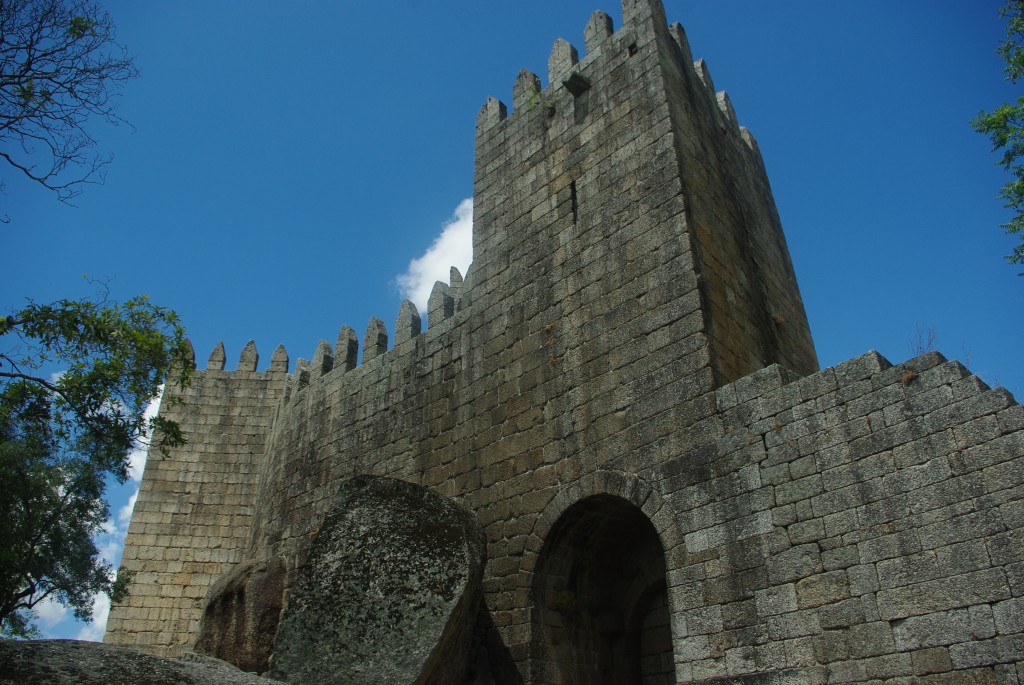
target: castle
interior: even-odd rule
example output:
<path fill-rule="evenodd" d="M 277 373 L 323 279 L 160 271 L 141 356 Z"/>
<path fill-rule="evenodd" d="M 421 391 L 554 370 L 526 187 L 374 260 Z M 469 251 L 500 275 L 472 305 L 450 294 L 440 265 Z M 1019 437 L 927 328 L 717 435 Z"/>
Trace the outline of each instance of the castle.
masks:
<path fill-rule="evenodd" d="M 1004 389 L 990 389 L 960 365 L 932 352 L 895 367 L 874 352 L 821 371 L 759 150 L 701 60 L 694 63 L 682 27 L 668 24 L 659 0 L 623 0 L 623 26 L 597 11 L 585 26 L 585 57 L 559 38 L 549 59 L 548 87 L 526 70 L 514 80 L 511 115 L 499 100 L 488 99 L 477 118 L 472 267 L 433 288 L 425 332 L 416 308 L 404 302 L 391 335 L 382 320 L 372 319 L 361 343 L 348 326 L 291 371 L 282 347 L 262 371 L 252 343 L 229 372 L 222 345 L 163 414 L 181 424 L 189 443 L 166 458 L 149 459 L 127 540 L 122 566 L 135 573 L 129 598 L 111 611 L 106 641 L 174 656 L 196 644 L 206 595 L 217 579 L 242 562 L 282 558 L 290 585 L 341 481 L 367 473 L 422 485 L 473 512 L 486 533 L 487 558 L 478 628 L 490 678 L 499 683 L 668 683 L 1017 682 L 1024 669 L 1024 411 Z M 564 623 L 569 602 L 576 612 L 572 631 Z"/>

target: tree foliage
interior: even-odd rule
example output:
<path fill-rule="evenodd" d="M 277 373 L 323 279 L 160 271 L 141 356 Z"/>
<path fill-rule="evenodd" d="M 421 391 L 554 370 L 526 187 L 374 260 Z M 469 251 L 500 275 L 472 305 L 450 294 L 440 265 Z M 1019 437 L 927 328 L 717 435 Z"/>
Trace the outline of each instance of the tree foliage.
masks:
<path fill-rule="evenodd" d="M 71 608 L 79 619 L 89 618 L 94 594 L 105 591 L 115 601 L 123 594 L 126 578 L 116 578 L 110 565 L 101 559 L 93 539 L 110 515 L 103 497 L 108 476 L 124 483 L 128 474 L 130 452 L 144 438 L 157 430 L 163 448 L 184 442 L 178 425 L 158 418 L 150 421 L 143 413 L 174 367 L 177 383 L 188 383 L 192 353 L 176 315 L 139 297 L 120 304 L 96 300 L 63 300 L 46 306 L 30 302 L 26 308 L 0 321 L 0 513 L 7 533 L 0 540 L 0 634 L 23 636 L 31 633 L 32 608 L 48 596 Z"/>
<path fill-rule="evenodd" d="M 1021 240 L 1007 258 L 1010 263 L 1024 264 L 1024 158 L 1024 94 L 1014 103 L 1004 103 L 991 112 L 983 111 L 971 122 L 976 131 L 988 135 L 993 145 L 993 150 L 1002 154 L 999 164 L 1009 172 L 1012 178 L 1003 186 L 1000 196 L 1014 213 L 1010 221 L 1003 226 L 1009 233 L 1019 236 Z M 1006 63 L 1005 72 L 1008 79 L 1015 84 L 1024 74 L 1024 0 L 1009 0 L 1001 10 L 1001 16 L 1007 20 L 1007 38 L 997 51 Z"/>
<path fill-rule="evenodd" d="M 96 141 L 86 129 L 88 122 L 97 117 L 112 123 L 122 122 L 116 115 L 116 93 L 122 84 L 137 75 L 132 60 L 116 42 L 114 25 L 108 13 L 90 0 L 0 0 L 0 156 L 15 170 L 56 193 L 62 201 L 68 201 L 80 193 L 83 184 L 102 181 L 102 171 L 111 158 L 95 154 Z"/>

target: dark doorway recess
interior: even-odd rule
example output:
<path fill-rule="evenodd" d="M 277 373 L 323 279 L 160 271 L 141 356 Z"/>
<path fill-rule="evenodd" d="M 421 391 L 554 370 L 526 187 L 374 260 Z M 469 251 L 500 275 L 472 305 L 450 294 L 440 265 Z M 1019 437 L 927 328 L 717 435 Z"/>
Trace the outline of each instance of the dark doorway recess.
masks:
<path fill-rule="evenodd" d="M 544 542 L 535 572 L 532 646 L 533 682 L 556 685 L 668 685 L 675 683 L 671 631 L 666 591 L 664 553 L 658 534 L 645 513 L 627 500 L 611 495 L 597 495 L 582 500 L 563 512 Z"/>

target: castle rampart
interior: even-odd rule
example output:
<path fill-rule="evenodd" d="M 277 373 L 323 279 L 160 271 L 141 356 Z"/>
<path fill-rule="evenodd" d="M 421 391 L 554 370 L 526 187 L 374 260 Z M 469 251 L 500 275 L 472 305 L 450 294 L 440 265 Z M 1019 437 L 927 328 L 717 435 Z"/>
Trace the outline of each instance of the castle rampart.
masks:
<path fill-rule="evenodd" d="M 195 641 L 207 588 L 237 562 L 281 558 L 290 587 L 341 481 L 359 474 L 388 476 L 425 486 L 472 511 L 485 529 L 488 556 L 478 628 L 487 676 L 500 683 L 642 682 L 851 682 L 952 674 L 984 683 L 1010 677 L 1024 653 L 1020 597 L 1024 412 L 1004 390 L 990 390 L 961 366 L 932 353 L 893 368 L 874 352 L 821 372 L 760 153 L 724 93 L 716 93 L 706 64 L 693 61 L 682 27 L 668 24 L 657 0 L 624 0 L 621 29 L 600 11 L 585 25 L 585 56 L 560 38 L 551 52 L 547 87 L 526 70 L 512 84 L 513 111 L 491 97 L 477 116 L 473 266 L 432 291 L 426 331 L 414 306 L 403 302 L 391 338 L 382 320 L 370 320 L 358 365 L 356 331 L 343 326 L 334 347 L 324 342 L 289 375 L 283 349 L 265 372 L 256 371 L 255 348 L 246 348 L 237 371 L 226 371 L 220 346 L 167 416 L 181 422 L 190 443 L 166 459 L 150 459 L 129 536 L 124 565 L 137 573 L 131 597 L 111 614 L 107 640 L 176 655 Z"/>
<path fill-rule="evenodd" d="M 268 371 L 256 372 L 258 357 L 252 343 L 243 351 L 236 371 L 224 371 L 225 354 L 222 344 L 215 348 L 204 371 L 197 373 L 190 386 L 176 397 L 182 402 L 165 401 L 161 410 L 164 416 L 178 422 L 187 435 L 188 447 L 166 458 L 154 453 L 148 461 L 132 519 L 122 565 L 134 572 L 132 595 L 107 622 L 111 637 L 128 628 L 135 634 L 132 643 L 159 654 L 175 654 L 190 645 L 200 626 L 196 609 L 213 581 L 241 560 L 251 532 L 256 478 L 261 458 L 267 447 L 267 428 L 286 387 L 288 359 L 282 347 L 276 351 Z"/>

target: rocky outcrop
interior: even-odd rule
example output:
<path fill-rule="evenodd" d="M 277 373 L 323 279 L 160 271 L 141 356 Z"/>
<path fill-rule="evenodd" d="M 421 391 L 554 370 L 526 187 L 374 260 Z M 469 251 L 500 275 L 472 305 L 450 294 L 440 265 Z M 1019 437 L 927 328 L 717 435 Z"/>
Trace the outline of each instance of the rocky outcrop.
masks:
<path fill-rule="evenodd" d="M 7 641 L 0 641 L 0 685 L 148 685 L 274 685 L 275 681 L 238 670 L 229 664 L 209 657 L 195 656 L 178 659 L 163 658 L 132 649 L 99 643 L 67 640 L 29 641 Z"/>
<path fill-rule="evenodd" d="M 283 605 L 284 588 L 287 565 L 283 557 L 240 564 L 214 584 L 207 596 L 199 638 L 195 647 L 197 652 L 225 660 L 246 671 L 261 673 L 268 669 Z"/>
<path fill-rule="evenodd" d="M 300 572 L 281 621 L 271 675 L 293 684 L 340 682 L 354 684 L 463 683 L 469 666 L 474 620 L 480 596 L 486 545 L 482 529 L 474 515 L 449 500 L 411 483 L 384 478 L 356 477 L 342 485 L 335 503 L 313 541 L 307 561 Z"/>

